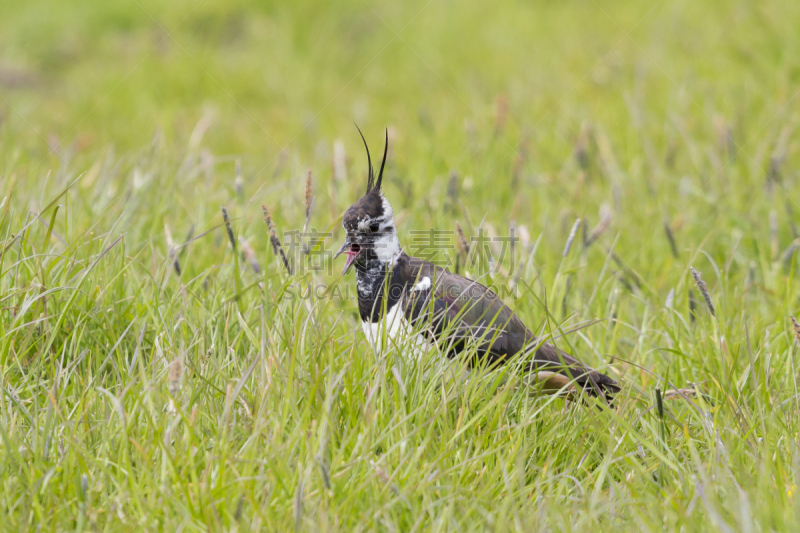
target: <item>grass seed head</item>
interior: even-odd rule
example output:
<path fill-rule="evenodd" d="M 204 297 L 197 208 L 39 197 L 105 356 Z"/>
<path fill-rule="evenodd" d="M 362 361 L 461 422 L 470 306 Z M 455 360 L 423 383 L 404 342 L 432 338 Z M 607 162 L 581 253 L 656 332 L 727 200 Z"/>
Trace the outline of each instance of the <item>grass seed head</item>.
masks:
<path fill-rule="evenodd" d="M 787 270 L 791 267 L 792 260 L 795 253 L 800 247 L 800 238 L 796 238 L 784 251 L 781 255 L 781 259 Z"/>
<path fill-rule="evenodd" d="M 788 198 L 785 203 L 785 208 L 788 218 L 793 238 L 796 239 L 800 238 L 800 230 L 795 222 L 796 218 L 794 210 L 791 202 Z"/>
<path fill-rule="evenodd" d="M 261 273 L 261 269 L 260 265 L 257 260 L 255 252 L 246 239 L 240 236 L 239 238 L 239 242 L 242 254 L 244 258 L 251 266 L 254 272 L 257 274 Z"/>
<path fill-rule="evenodd" d="M 264 214 L 264 218 L 268 231 L 271 244 L 275 255 L 280 258 L 282 263 L 289 274 L 291 275 L 292 271 L 286 255 L 279 239 L 271 216 L 265 204 L 262 204 L 262 210 Z"/>
<path fill-rule="evenodd" d="M 713 118 L 713 122 L 719 150 L 727 155 L 729 160 L 733 161 L 735 158 L 737 150 L 732 128 L 728 122 L 721 116 L 718 115 Z"/>
<path fill-rule="evenodd" d="M 662 395 L 660 388 L 656 387 L 655 390 L 656 403 L 657 411 L 659 418 L 663 420 L 664 416 L 663 400 Z"/>
<path fill-rule="evenodd" d="M 508 116 L 509 106 L 508 98 L 505 94 L 501 94 L 496 98 L 495 111 L 495 134 L 500 135 L 503 133 Z"/>
<path fill-rule="evenodd" d="M 573 154 L 580 167 L 584 172 L 588 170 L 590 164 L 590 160 L 588 152 L 589 146 L 589 140 L 591 136 L 591 124 L 585 120 L 581 125 L 581 127 L 573 150 Z"/>
<path fill-rule="evenodd" d="M 245 499 L 244 495 L 240 495 L 240 497 L 234 514 L 234 518 L 236 522 L 241 521 L 244 505 Z"/>
<path fill-rule="evenodd" d="M 305 210 L 306 230 L 307 230 L 310 219 L 313 200 L 312 189 L 312 172 L 310 168 L 308 168 L 305 186 L 304 202 Z"/>
<path fill-rule="evenodd" d="M 620 271 L 616 273 L 616 277 L 619 282 L 631 293 L 635 293 L 634 287 L 628 280 L 628 278 L 624 271 Z"/>
<path fill-rule="evenodd" d="M 459 186 L 458 188 L 459 175 L 454 169 L 450 174 L 448 183 L 447 194 L 447 210 L 454 214 L 458 207 Z"/>
<path fill-rule="evenodd" d="M 170 395 L 174 398 L 177 396 L 181 389 L 184 369 L 183 368 L 182 356 L 177 356 L 171 363 L 169 369 L 169 389 Z"/>
<path fill-rule="evenodd" d="M 597 240 L 610 227 L 612 219 L 612 212 L 610 206 L 607 204 L 603 204 L 600 209 L 600 219 L 597 225 L 594 227 L 586 240 L 586 245 L 587 247 Z"/>
<path fill-rule="evenodd" d="M 562 253 L 562 257 L 567 257 L 571 249 L 574 240 L 576 236 L 582 220 L 580 217 L 574 223 L 571 230 L 569 235 L 564 249 Z"/>
<path fill-rule="evenodd" d="M 165 235 L 167 243 L 168 251 L 168 260 L 171 264 L 178 277 L 182 276 L 181 275 L 181 270 L 180 261 L 178 255 L 178 248 L 173 239 L 169 227 L 165 223 Z"/>
<path fill-rule="evenodd" d="M 328 466 L 324 460 L 320 460 L 319 465 L 322 476 L 323 484 L 327 490 L 331 490 L 330 474 Z"/>
<path fill-rule="evenodd" d="M 512 265 L 515 258 L 515 254 L 516 242 L 520 240 L 517 236 L 517 228 L 514 220 L 509 221 L 509 227 L 508 229 L 509 237 L 510 254 Z"/>
<path fill-rule="evenodd" d="M 466 257 L 469 253 L 470 248 L 468 242 L 465 236 L 463 229 L 458 221 L 456 221 L 456 227 L 458 239 L 458 243 L 459 247 Z"/>
<path fill-rule="evenodd" d="M 792 315 L 790 315 L 790 316 L 792 323 L 794 335 L 796 341 L 800 346 L 800 323 L 798 323 L 797 319 Z"/>
<path fill-rule="evenodd" d="M 225 226 L 230 243 L 235 253 L 236 250 L 236 241 L 234 233 L 232 227 L 231 223 L 230 218 L 226 209 L 223 205 L 221 209 Z"/>
<path fill-rule="evenodd" d="M 670 309 L 672 309 L 674 304 L 675 291 L 673 287 L 669 292 L 665 301 L 665 308 Z"/>
<path fill-rule="evenodd" d="M 690 267 L 691 273 L 694 279 L 695 283 L 697 287 L 700 291 L 703 296 L 710 311 L 713 316 L 715 316 L 715 309 L 712 302 L 710 295 L 708 291 L 706 283 L 702 280 L 699 273 L 692 267 Z"/>
<path fill-rule="evenodd" d="M 782 170 L 786 159 L 788 143 L 792 128 L 789 124 L 782 129 L 774 150 L 769 160 L 769 165 L 767 171 L 767 186 L 771 188 L 773 184 L 782 180 Z"/>
<path fill-rule="evenodd" d="M 666 219 L 664 222 L 664 227 L 667 238 L 669 242 L 672 253 L 675 258 L 679 258 L 679 252 L 673 232 L 669 223 Z"/>
<path fill-rule="evenodd" d="M 262 209 L 266 225 L 270 234 L 274 233 L 274 227 L 272 219 L 270 214 L 265 204 L 262 204 Z"/>
<path fill-rule="evenodd" d="M 521 225 L 517 227 L 517 231 L 519 239 L 520 245 L 523 249 L 528 250 L 531 244 L 529 231 L 525 225 Z"/>

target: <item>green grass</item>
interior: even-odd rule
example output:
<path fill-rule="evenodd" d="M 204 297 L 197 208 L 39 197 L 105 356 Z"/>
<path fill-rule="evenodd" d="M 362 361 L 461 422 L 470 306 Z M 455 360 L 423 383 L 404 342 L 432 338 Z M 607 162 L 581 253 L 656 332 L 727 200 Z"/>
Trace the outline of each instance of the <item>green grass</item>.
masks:
<path fill-rule="evenodd" d="M 7 530 L 337 530 L 796 531 L 800 525 L 800 391 L 791 314 L 800 315 L 800 280 L 797 273 L 799 213 L 800 4 L 788 2 L 520 2 L 293 3 L 109 1 L 3 2 L 0 8 L 0 318 L 0 514 Z M 395 207 L 401 240 L 411 245 L 414 230 L 490 227 L 503 236 L 512 222 L 530 236 L 491 281 L 508 287 L 518 276 L 518 287 L 505 298 L 529 325 L 550 332 L 579 328 L 556 342 L 625 382 L 615 411 L 526 396 L 512 369 L 474 371 L 466 381 L 456 378 L 465 361 L 442 366 L 436 353 L 412 360 L 402 345 L 371 352 L 360 330 L 352 280 L 324 270 L 288 276 L 271 251 L 260 204 L 268 205 L 279 232 L 303 228 L 306 170 L 314 175 L 311 228 L 333 232 L 323 247 L 335 250 L 343 237 L 338 217 L 366 186 L 366 160 L 353 121 L 361 126 L 377 157 L 386 125 L 393 131 L 385 190 Z M 608 211 L 611 225 L 589 246 L 579 233 L 567 257 L 561 257 L 573 223 L 581 217 L 589 234 Z M 219 207 L 225 205 L 236 236 L 251 245 L 262 272 L 231 250 Z M 655 392 L 693 384 L 703 395 L 657 405 Z M 717 313 L 712 317 L 691 277 L 690 265 L 702 273 Z M 333 179 L 335 141 L 345 145 L 347 176 Z M 285 297 L 310 283 L 330 290 L 304 300 Z M 450 171 L 456 171 L 463 211 L 447 196 Z M 242 161 L 242 192 L 237 193 L 235 160 Z"/>

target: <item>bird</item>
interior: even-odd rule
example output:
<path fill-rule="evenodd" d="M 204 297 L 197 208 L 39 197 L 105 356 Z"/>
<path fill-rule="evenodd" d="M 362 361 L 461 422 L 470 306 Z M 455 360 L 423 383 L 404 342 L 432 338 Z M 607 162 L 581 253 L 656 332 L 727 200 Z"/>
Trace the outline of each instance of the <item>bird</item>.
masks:
<path fill-rule="evenodd" d="M 526 356 L 523 371 L 539 390 L 551 394 L 562 394 L 574 399 L 582 393 L 610 404 L 620 387 L 616 380 L 581 363 L 578 359 L 536 336 L 496 293 L 480 283 L 452 272 L 431 262 L 408 255 L 401 246 L 394 220 L 394 211 L 382 188 L 388 145 L 388 128 L 379 173 L 375 176 L 367 142 L 359 129 L 367 153 L 368 173 L 366 193 L 346 210 L 341 221 L 346 234 L 345 242 L 332 257 L 346 256 L 342 277 L 355 267 L 358 308 L 363 330 L 370 344 L 377 348 L 404 335 L 411 335 L 412 344 L 418 347 L 434 344 L 440 347 L 449 359 L 471 348 L 469 364 L 504 365 Z"/>

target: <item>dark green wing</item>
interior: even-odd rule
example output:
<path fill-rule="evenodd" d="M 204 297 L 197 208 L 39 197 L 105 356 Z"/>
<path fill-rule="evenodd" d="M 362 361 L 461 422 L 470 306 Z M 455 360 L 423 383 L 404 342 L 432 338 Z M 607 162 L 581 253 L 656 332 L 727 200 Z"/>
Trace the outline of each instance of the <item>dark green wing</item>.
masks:
<path fill-rule="evenodd" d="M 585 366 L 574 357 L 551 345 L 541 342 L 494 292 L 481 284 L 450 272 L 425 261 L 412 258 L 404 265 L 408 270 L 404 278 L 412 280 L 409 295 L 406 300 L 405 315 L 410 322 L 420 326 L 426 335 L 435 339 L 436 343 L 452 357 L 464 350 L 470 342 L 477 343 L 477 357 L 490 364 L 505 363 L 518 354 L 524 354 L 536 349 L 528 367 L 529 371 L 546 375 L 556 373 L 567 376 L 592 395 L 602 395 L 608 398 L 619 390 L 617 383 L 609 377 Z"/>

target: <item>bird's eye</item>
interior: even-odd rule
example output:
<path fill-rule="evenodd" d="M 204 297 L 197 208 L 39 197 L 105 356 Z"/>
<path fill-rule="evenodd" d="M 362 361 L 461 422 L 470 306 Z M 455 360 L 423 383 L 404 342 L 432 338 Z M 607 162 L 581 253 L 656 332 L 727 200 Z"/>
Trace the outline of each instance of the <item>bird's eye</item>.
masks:
<path fill-rule="evenodd" d="M 369 231 L 372 233 L 377 233 L 380 229 L 380 227 L 379 223 L 375 223 L 371 225 L 370 224 Z"/>

